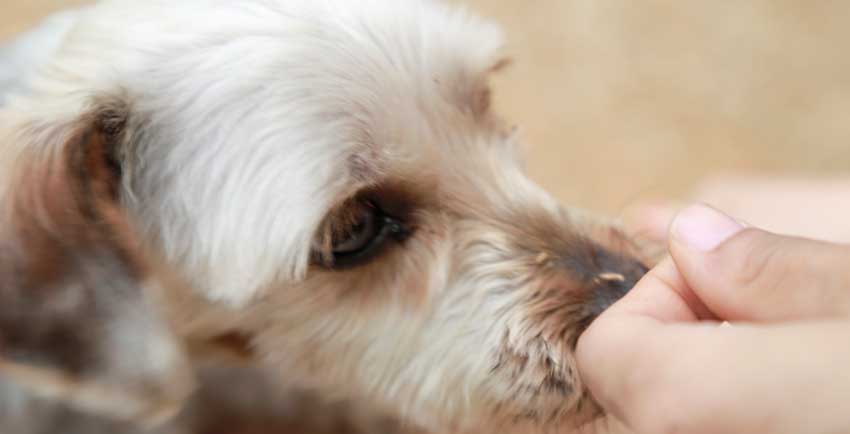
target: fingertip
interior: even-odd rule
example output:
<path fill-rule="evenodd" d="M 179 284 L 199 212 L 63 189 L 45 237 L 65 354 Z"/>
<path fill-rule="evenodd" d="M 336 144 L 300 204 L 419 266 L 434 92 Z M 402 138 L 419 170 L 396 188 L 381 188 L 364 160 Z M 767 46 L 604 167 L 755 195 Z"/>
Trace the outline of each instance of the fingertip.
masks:
<path fill-rule="evenodd" d="M 674 217 L 669 229 L 669 238 L 672 245 L 680 245 L 691 251 L 706 253 L 716 249 L 722 244 L 745 228 L 744 224 L 722 212 L 708 205 L 702 204 L 695 204 L 684 209 Z"/>
<path fill-rule="evenodd" d="M 644 276 L 627 295 L 610 307 L 603 315 L 627 315 L 647 317 L 660 322 L 686 322 L 699 320 L 702 306 L 695 294 L 688 286 L 684 278 L 671 257 L 667 256 Z"/>
<path fill-rule="evenodd" d="M 680 207 L 675 202 L 658 200 L 638 203 L 627 207 L 622 214 L 622 220 L 625 227 L 630 234 L 637 237 L 647 239 L 654 241 L 663 241 L 667 239 L 669 225 Z"/>

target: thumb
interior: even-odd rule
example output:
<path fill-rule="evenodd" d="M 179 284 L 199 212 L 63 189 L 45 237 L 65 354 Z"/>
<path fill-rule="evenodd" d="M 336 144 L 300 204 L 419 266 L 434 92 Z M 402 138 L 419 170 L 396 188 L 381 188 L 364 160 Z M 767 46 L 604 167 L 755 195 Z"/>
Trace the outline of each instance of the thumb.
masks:
<path fill-rule="evenodd" d="M 684 279 L 709 310 L 722 319 L 734 321 L 773 321 L 850 315 L 850 247 L 824 242 L 778 235 L 754 228 L 747 228 L 719 211 L 704 205 L 695 205 L 686 209 L 675 218 L 670 229 L 670 252 Z"/>

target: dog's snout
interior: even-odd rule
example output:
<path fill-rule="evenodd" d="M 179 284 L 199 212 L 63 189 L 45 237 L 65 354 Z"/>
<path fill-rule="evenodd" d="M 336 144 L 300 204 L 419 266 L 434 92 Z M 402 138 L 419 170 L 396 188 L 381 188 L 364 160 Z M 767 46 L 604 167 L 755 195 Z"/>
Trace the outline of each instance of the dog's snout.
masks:
<path fill-rule="evenodd" d="M 590 279 L 590 300 L 588 308 L 590 315 L 594 318 L 622 297 L 633 288 L 649 269 L 638 260 L 616 254 L 606 252 L 596 268 L 596 273 Z"/>
<path fill-rule="evenodd" d="M 601 303 L 606 307 L 616 301 L 627 293 L 645 273 L 645 269 L 641 269 L 636 266 L 633 270 L 617 272 L 612 271 L 599 273 L 594 279 L 596 290 Z"/>

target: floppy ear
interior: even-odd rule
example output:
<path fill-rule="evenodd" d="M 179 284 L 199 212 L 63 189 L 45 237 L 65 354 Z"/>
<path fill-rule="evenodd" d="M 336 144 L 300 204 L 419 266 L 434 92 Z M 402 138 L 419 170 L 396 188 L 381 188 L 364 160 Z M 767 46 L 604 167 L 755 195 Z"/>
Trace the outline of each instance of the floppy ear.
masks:
<path fill-rule="evenodd" d="M 491 76 L 509 67 L 513 61 L 509 58 L 505 57 L 500 57 L 481 73 L 476 82 L 473 83 L 468 99 L 468 103 L 473 114 L 478 117 L 483 116 L 490 110 L 492 102 L 492 93 L 490 81 Z"/>
<path fill-rule="evenodd" d="M 80 410 L 112 418 L 157 423 L 175 414 L 194 387 L 193 375 L 183 349 L 151 301 L 151 294 L 162 284 L 133 235 L 133 231 L 119 205 L 120 166 L 115 157 L 116 145 L 122 138 L 127 114 L 111 104 L 109 110 L 99 110 L 55 134 L 41 134 L 42 137 L 63 137 L 55 143 L 35 143 L 13 144 L 23 152 L 15 162 L 12 185 L 0 203 L 6 212 L 0 215 L 0 379 L 35 398 L 46 399 Z M 0 382 L 0 398 L 15 391 Z M 0 409 L 0 432 L 6 419 Z"/>

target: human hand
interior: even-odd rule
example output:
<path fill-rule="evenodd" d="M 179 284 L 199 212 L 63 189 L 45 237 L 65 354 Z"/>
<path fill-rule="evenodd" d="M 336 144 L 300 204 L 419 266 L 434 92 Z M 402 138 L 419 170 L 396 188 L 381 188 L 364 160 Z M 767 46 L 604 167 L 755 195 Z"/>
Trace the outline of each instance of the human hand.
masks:
<path fill-rule="evenodd" d="M 580 338 L 577 351 L 578 367 L 591 392 L 611 416 L 640 434 L 681 433 L 829 433 L 850 431 L 850 412 L 846 404 L 850 389 L 850 247 L 777 235 L 744 226 L 709 207 L 693 206 L 677 216 L 670 228 L 669 247 L 671 255 L 648 273 L 627 296 L 603 313 Z M 731 327 L 718 326 L 721 319 L 733 322 Z"/>

